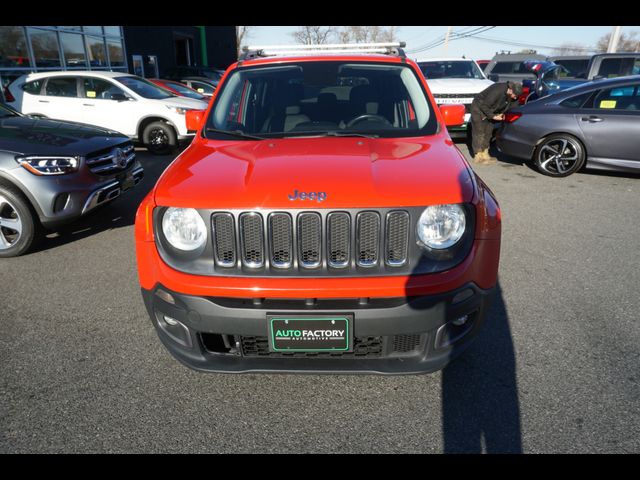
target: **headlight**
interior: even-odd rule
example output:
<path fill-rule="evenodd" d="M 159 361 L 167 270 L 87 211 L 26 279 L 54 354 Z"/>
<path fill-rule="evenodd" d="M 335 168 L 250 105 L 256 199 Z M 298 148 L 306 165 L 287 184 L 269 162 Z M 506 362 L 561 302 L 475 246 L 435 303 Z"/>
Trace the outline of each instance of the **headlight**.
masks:
<path fill-rule="evenodd" d="M 177 208 L 171 207 L 165 211 L 162 222 L 162 230 L 166 239 L 171 245 L 177 249 L 185 251 L 192 251 L 201 247 L 206 243 L 207 235 L 207 230 L 204 222 L 202 218 L 195 209 L 187 208 Z"/>
<path fill-rule="evenodd" d="M 24 168 L 37 175 L 59 175 L 74 172 L 78 170 L 79 161 L 79 157 L 53 156 L 27 156 L 25 157 L 17 157 L 16 159 Z"/>
<path fill-rule="evenodd" d="M 188 111 L 193 109 L 174 106 L 166 105 L 167 108 L 171 110 L 175 113 L 183 115 Z"/>
<path fill-rule="evenodd" d="M 465 210 L 459 205 L 452 204 L 448 205 L 437 205 L 427 207 L 421 215 L 417 225 L 417 231 L 418 243 L 424 246 L 437 250 L 446 249 L 456 244 L 462 237 L 465 231 L 466 221 Z"/>

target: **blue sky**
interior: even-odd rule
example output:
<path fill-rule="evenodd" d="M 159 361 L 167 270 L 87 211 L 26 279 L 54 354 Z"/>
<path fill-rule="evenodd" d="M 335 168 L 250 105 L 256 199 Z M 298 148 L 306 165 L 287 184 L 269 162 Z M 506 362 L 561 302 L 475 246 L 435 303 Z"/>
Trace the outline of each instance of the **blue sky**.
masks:
<path fill-rule="evenodd" d="M 479 35 L 493 40 L 474 38 L 462 38 L 450 41 L 447 51 L 442 45 L 419 53 L 409 53 L 414 49 L 425 46 L 434 41 L 443 38 L 447 30 L 447 26 L 400 26 L 398 38 L 407 42 L 408 57 L 419 58 L 446 56 L 463 56 L 478 59 L 491 59 L 496 51 L 507 50 L 515 52 L 528 47 L 508 44 L 504 42 L 515 42 L 529 45 L 542 54 L 552 54 L 552 47 L 567 43 L 581 44 L 588 48 L 594 46 L 600 37 L 612 31 L 613 26 L 498 26 Z M 245 44 L 261 45 L 276 44 L 291 44 L 295 43 L 290 33 L 296 30 L 296 26 L 256 26 Z M 636 31 L 640 40 L 640 26 L 623 26 L 622 32 L 628 34 Z M 470 31 L 474 27 L 466 26 L 454 26 L 451 31 L 456 32 Z"/>

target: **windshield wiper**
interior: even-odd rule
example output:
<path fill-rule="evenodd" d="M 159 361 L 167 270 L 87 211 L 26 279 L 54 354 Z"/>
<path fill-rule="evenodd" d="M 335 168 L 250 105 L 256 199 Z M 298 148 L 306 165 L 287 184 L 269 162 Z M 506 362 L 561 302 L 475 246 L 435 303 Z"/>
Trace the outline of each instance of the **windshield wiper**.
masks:
<path fill-rule="evenodd" d="M 337 131 L 317 132 L 313 132 L 289 132 L 292 133 L 301 134 L 300 136 L 328 137 L 354 137 L 375 138 L 379 138 L 379 135 L 373 134 L 362 133 L 354 132 L 341 132 Z"/>
<path fill-rule="evenodd" d="M 211 128 L 207 128 L 205 132 L 224 134 L 237 137 L 250 139 L 257 140 L 266 140 L 266 138 L 247 134 L 239 130 L 231 131 L 217 129 Z"/>

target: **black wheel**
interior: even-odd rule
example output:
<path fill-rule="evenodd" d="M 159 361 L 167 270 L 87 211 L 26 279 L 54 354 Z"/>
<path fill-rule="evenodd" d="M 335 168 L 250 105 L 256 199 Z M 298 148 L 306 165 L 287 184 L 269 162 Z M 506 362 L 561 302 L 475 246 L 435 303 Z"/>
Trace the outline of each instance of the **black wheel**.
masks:
<path fill-rule="evenodd" d="M 163 122 L 160 121 L 151 123 L 145 127 L 142 137 L 143 143 L 150 153 L 160 155 L 172 153 L 177 146 L 177 139 L 176 134 L 172 127 Z"/>
<path fill-rule="evenodd" d="M 40 225 L 38 220 L 30 205 L 21 193 L 11 188 L 0 185 L 0 258 L 5 257 L 15 257 L 23 254 L 33 247 L 40 236 Z"/>
<path fill-rule="evenodd" d="M 558 178 L 568 176 L 580 170 L 585 163 L 586 155 L 585 149 L 579 140 L 572 136 L 567 134 L 554 134 L 544 139 L 536 149 L 534 153 L 533 163 L 538 171 L 545 175 Z"/>

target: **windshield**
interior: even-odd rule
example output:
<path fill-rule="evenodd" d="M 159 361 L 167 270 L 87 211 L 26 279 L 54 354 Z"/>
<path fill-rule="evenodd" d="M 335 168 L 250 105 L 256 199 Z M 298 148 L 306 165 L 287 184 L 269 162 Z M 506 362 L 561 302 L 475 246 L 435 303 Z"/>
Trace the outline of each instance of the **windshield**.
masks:
<path fill-rule="evenodd" d="M 177 96 L 166 90 L 144 79 L 133 76 L 124 76 L 122 77 L 116 77 L 115 80 L 124 85 L 142 97 L 149 99 L 164 99 Z"/>
<path fill-rule="evenodd" d="M 167 85 L 182 95 L 186 97 L 202 100 L 204 99 L 204 96 L 184 85 L 180 83 L 176 82 L 167 82 Z"/>
<path fill-rule="evenodd" d="M 428 62 L 421 62 L 418 64 L 422 72 L 426 79 L 457 78 L 485 79 L 481 71 L 474 61 L 430 61 Z"/>
<path fill-rule="evenodd" d="M 240 68 L 230 74 L 218 95 L 207 121 L 207 138 L 227 138 L 214 129 L 272 138 L 280 137 L 363 134 L 390 137 L 402 137 L 430 135 L 437 131 L 437 119 L 416 74 L 410 66 L 384 63 L 325 61 L 309 61 L 284 65 Z"/>
<path fill-rule="evenodd" d="M 1 103 L 0 104 L 0 118 L 2 118 L 18 116 L 18 114 L 8 107 Z"/>

